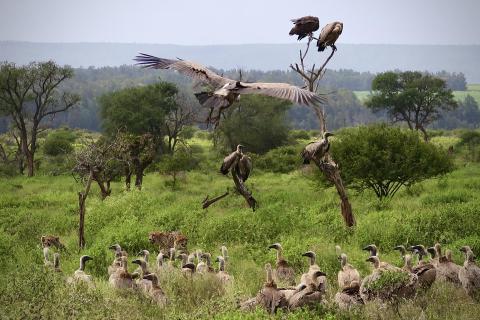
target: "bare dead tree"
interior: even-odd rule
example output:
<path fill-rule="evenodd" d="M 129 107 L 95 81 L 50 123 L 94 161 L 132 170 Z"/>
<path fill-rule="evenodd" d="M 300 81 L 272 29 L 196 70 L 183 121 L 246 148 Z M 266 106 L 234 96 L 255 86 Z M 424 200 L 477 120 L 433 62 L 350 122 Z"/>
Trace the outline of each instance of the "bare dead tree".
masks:
<path fill-rule="evenodd" d="M 318 159 L 314 159 L 314 161 L 317 166 L 322 172 L 328 181 L 332 183 L 335 186 L 341 201 L 341 213 L 345 223 L 349 228 L 356 224 L 351 205 L 349 201 L 347 192 L 340 174 L 340 170 L 331 155 L 328 152 L 322 160 Z M 316 64 L 313 64 L 311 68 L 307 67 L 305 63 L 305 59 L 308 53 L 313 38 L 309 37 L 305 51 L 299 50 L 299 62 L 290 65 L 290 68 L 301 76 L 308 90 L 312 92 L 318 92 L 319 84 L 325 74 L 327 65 L 336 51 L 333 47 L 331 53 L 319 68 L 316 68 Z M 319 121 L 319 127 L 321 135 L 327 131 L 325 110 L 319 106 L 315 106 L 313 109 Z"/>
<path fill-rule="evenodd" d="M 207 209 L 209 206 L 218 201 L 222 199 L 228 195 L 229 195 L 229 191 L 227 190 L 225 193 L 219 196 L 215 197 L 211 199 L 209 199 L 209 195 L 207 195 L 205 199 L 202 202 L 202 207 L 203 209 Z"/>
<path fill-rule="evenodd" d="M 118 162 L 115 152 L 116 142 L 107 142 L 103 140 L 91 143 L 75 154 L 75 166 L 73 170 L 74 176 L 77 180 L 81 181 L 84 187 L 82 191 L 78 192 L 79 212 L 79 248 L 83 249 L 85 246 L 84 226 L 86 207 L 86 201 L 91 189 L 92 182 L 96 181 L 100 189 L 102 201 L 111 193 L 110 182 L 116 178 L 121 174 L 121 167 Z"/>
<path fill-rule="evenodd" d="M 185 97 L 179 96 L 178 95 L 177 100 L 176 107 L 171 111 L 167 117 L 165 125 L 168 139 L 168 149 L 169 153 L 173 153 L 178 142 L 182 140 L 182 134 L 187 126 L 192 125 L 196 120 L 198 112 L 195 108 L 186 101 Z"/>

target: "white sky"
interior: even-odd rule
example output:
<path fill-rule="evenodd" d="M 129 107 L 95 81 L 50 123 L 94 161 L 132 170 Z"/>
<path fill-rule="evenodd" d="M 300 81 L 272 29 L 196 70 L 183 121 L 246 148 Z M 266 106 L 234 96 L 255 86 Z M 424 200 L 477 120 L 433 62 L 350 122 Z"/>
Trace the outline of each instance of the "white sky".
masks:
<path fill-rule="evenodd" d="M 296 40 L 287 34 L 291 26 L 289 19 L 307 15 L 317 15 L 322 25 L 337 20 L 344 22 L 344 32 L 339 42 L 348 43 L 425 44 L 480 44 L 480 0 L 299 0 L 187 0 L 4 0 L 0 0 L 0 40 L 43 42 L 114 42 L 179 44 L 190 45 L 264 43 L 290 43 Z"/>

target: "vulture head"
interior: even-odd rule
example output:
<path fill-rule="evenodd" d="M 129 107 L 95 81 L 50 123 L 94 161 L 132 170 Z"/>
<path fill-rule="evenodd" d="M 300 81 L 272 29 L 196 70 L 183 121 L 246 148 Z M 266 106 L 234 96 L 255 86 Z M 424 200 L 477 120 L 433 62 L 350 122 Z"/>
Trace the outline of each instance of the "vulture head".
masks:
<path fill-rule="evenodd" d="M 323 137 L 324 139 L 330 137 L 330 136 L 334 136 L 334 134 L 330 132 L 326 131 L 328 132 L 324 132 Z"/>
<path fill-rule="evenodd" d="M 362 249 L 362 250 L 369 251 L 371 256 L 376 256 L 377 254 L 377 248 L 375 244 L 371 244 L 367 246 Z"/>
<path fill-rule="evenodd" d="M 116 244 L 112 245 L 108 248 L 116 251 L 121 251 L 121 248 L 119 244 Z"/>
<path fill-rule="evenodd" d="M 400 251 L 403 256 L 406 254 L 406 250 L 405 246 L 401 245 L 399 245 L 395 247 L 392 249 Z"/>
<path fill-rule="evenodd" d="M 435 258 L 437 256 L 437 252 L 435 248 L 436 247 L 429 247 L 428 249 L 427 247 L 427 252 L 430 253 L 432 258 Z"/>
<path fill-rule="evenodd" d="M 316 258 L 316 254 L 312 251 L 308 251 L 303 254 L 302 255 L 303 257 Z"/>
<path fill-rule="evenodd" d="M 275 243 L 273 244 L 268 247 L 269 249 L 282 250 L 282 247 L 280 243 Z"/>

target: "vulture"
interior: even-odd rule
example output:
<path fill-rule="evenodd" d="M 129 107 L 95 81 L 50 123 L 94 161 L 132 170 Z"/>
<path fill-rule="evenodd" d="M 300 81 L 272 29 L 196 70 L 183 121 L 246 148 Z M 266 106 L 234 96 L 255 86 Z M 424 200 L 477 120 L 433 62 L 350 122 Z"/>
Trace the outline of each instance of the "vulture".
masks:
<path fill-rule="evenodd" d="M 319 38 L 317 42 L 318 51 L 323 51 L 325 50 L 327 46 L 331 46 L 334 51 L 338 50 L 337 49 L 335 45 L 336 40 L 338 39 L 341 34 L 343 30 L 343 23 L 341 22 L 336 21 L 336 22 L 331 23 L 322 28 Z"/>
<path fill-rule="evenodd" d="M 118 244 L 115 244 L 111 246 L 108 248 L 115 251 L 115 257 L 112 263 L 108 268 L 108 274 L 110 275 L 114 273 L 117 269 L 121 267 L 121 257 L 125 256 L 126 257 L 127 257 L 127 253 L 120 248 L 122 247 Z"/>
<path fill-rule="evenodd" d="M 162 306 L 167 305 L 168 301 L 163 290 L 159 287 L 158 283 L 158 279 L 157 275 L 153 273 L 150 273 L 143 276 L 143 280 L 151 283 L 151 288 L 148 292 L 148 293 L 151 297 L 158 305 Z"/>
<path fill-rule="evenodd" d="M 290 310 L 294 310 L 300 308 L 308 306 L 312 306 L 324 302 L 323 299 L 325 292 L 323 287 L 315 285 L 315 283 L 320 283 L 322 282 L 316 278 L 322 278 L 326 279 L 326 273 L 318 270 L 312 273 L 312 277 L 313 281 L 310 285 L 301 284 L 294 290 L 294 294 L 288 298 L 288 305 Z"/>
<path fill-rule="evenodd" d="M 73 278 L 71 277 L 67 279 L 68 284 L 69 283 L 74 283 L 83 282 L 91 284 L 93 284 L 93 279 L 91 275 L 86 274 L 84 270 L 85 268 L 86 261 L 93 260 L 90 256 L 84 255 L 80 257 L 80 264 L 79 269 L 77 269 L 74 273 Z"/>
<path fill-rule="evenodd" d="M 275 275 L 277 281 L 285 283 L 289 285 L 295 285 L 295 274 L 293 268 L 289 264 L 283 257 L 283 249 L 280 243 L 276 243 L 269 246 L 269 249 L 273 249 L 277 250 L 276 266 Z"/>
<path fill-rule="evenodd" d="M 306 16 L 296 19 L 292 19 L 291 21 L 294 25 L 294 27 L 290 30 L 289 35 L 298 35 L 297 41 L 298 40 L 299 41 L 307 36 L 312 36 L 314 32 L 318 30 L 319 28 L 319 21 L 318 17 L 310 16 Z"/>
<path fill-rule="evenodd" d="M 219 270 L 216 274 L 216 276 L 220 281 L 223 285 L 227 285 L 233 282 L 233 276 L 229 275 L 225 270 L 225 258 L 222 256 L 218 256 L 216 260 L 215 261 L 219 263 Z"/>
<path fill-rule="evenodd" d="M 359 272 L 351 265 L 347 261 L 347 256 L 345 253 L 341 253 L 339 257 L 341 264 L 341 269 L 338 273 L 337 277 L 339 288 L 339 292 L 336 293 L 335 297 L 335 301 L 341 309 L 348 309 L 355 305 L 364 304 L 359 294 L 361 280 Z"/>
<path fill-rule="evenodd" d="M 322 139 L 317 141 L 311 142 L 305 147 L 301 153 L 303 160 L 303 164 L 309 164 L 311 160 L 317 159 L 321 160 L 329 150 L 330 146 L 330 143 L 328 139 L 329 136 L 335 135 L 329 132 L 324 132 Z"/>
<path fill-rule="evenodd" d="M 405 271 L 399 268 L 393 269 L 389 269 L 382 266 L 377 256 L 370 256 L 366 261 L 373 263 L 374 269 L 372 273 L 364 278 L 360 287 L 360 295 L 363 301 L 367 301 L 377 299 L 377 298 L 381 300 L 386 301 L 396 298 L 408 298 L 413 296 L 416 291 L 418 281 L 418 277 L 414 274 Z M 400 281 L 390 282 L 385 282 L 383 274 L 385 273 L 393 273 L 404 274 L 405 278 Z"/>
<path fill-rule="evenodd" d="M 412 268 L 412 272 L 418 276 L 420 286 L 423 288 L 430 288 L 434 281 L 435 281 L 437 272 L 435 266 L 431 263 L 423 261 L 423 257 L 427 255 L 424 245 L 417 245 L 411 247 L 414 253 L 419 255 L 419 260 L 416 266 Z"/>
<path fill-rule="evenodd" d="M 476 265 L 475 261 L 475 257 L 472 250 L 469 246 L 465 246 L 460 249 L 465 255 L 465 259 L 463 267 L 460 268 L 459 273 L 459 278 L 461 282 L 463 287 L 467 294 L 473 297 L 477 296 L 480 292 L 480 268 Z"/>
<path fill-rule="evenodd" d="M 316 263 L 316 253 L 312 251 L 308 251 L 301 255 L 309 258 L 309 267 L 308 271 L 301 276 L 301 282 L 307 286 L 314 285 L 317 291 L 320 291 L 323 295 L 326 291 L 327 279 L 325 276 L 320 275 L 319 276 L 317 272 L 321 270 Z"/>
<path fill-rule="evenodd" d="M 141 276 L 142 277 L 137 280 L 137 287 L 139 287 L 142 291 L 146 293 L 150 291 L 152 288 L 152 282 L 143 278 L 147 275 L 151 273 L 148 269 L 148 267 L 147 262 L 143 259 L 137 259 L 132 261 L 133 264 L 135 264 L 139 265 L 140 269 Z"/>
<path fill-rule="evenodd" d="M 250 157 L 246 155 L 242 155 L 237 164 L 236 168 L 236 172 L 239 178 L 244 182 L 247 180 L 253 168 L 252 161 Z"/>
<path fill-rule="evenodd" d="M 177 71 L 182 74 L 191 77 L 201 83 L 206 87 L 205 91 L 194 93 L 201 105 L 210 109 L 210 113 L 207 119 L 207 123 L 212 123 L 216 126 L 219 122 L 223 111 L 232 105 L 243 94 L 260 94 L 287 100 L 297 104 L 311 106 L 317 106 L 326 102 L 326 98 L 304 89 L 285 83 L 263 83 L 261 82 L 251 83 L 234 80 L 221 76 L 201 65 L 194 62 L 179 59 L 175 60 L 155 57 L 151 55 L 140 53 L 134 60 L 140 65 L 145 68 L 162 69 L 168 69 Z M 216 115 L 212 114 L 216 111 Z"/>
<path fill-rule="evenodd" d="M 369 251 L 370 253 L 370 257 L 376 257 L 378 258 L 378 250 L 375 244 L 371 244 L 363 248 L 362 250 Z M 396 271 L 400 269 L 386 262 L 380 261 L 379 259 L 376 260 L 379 260 L 380 267 L 393 271 Z"/>
<path fill-rule="evenodd" d="M 461 285 L 458 274 L 460 270 L 460 266 L 454 263 L 451 259 L 451 251 L 446 249 L 446 255 L 442 257 L 441 250 L 441 245 L 438 243 L 434 245 L 436 256 L 439 259 L 435 266 L 436 268 L 436 278 L 440 281 L 446 281 L 457 285 Z"/>
<path fill-rule="evenodd" d="M 120 289 L 134 288 L 136 285 L 134 281 L 133 275 L 129 273 L 128 270 L 127 263 L 128 265 L 128 260 L 126 256 L 122 256 L 119 260 L 120 260 L 120 267 L 118 267 L 116 271 L 110 275 L 109 280 L 110 285 L 115 288 Z"/>
<path fill-rule="evenodd" d="M 242 158 L 243 154 L 243 145 L 239 144 L 234 152 L 225 157 L 221 166 L 220 171 L 223 175 L 227 175 L 228 173 L 232 167 L 237 165 L 238 161 Z"/>
<path fill-rule="evenodd" d="M 255 304 L 260 306 L 267 310 L 268 313 L 274 314 L 277 309 L 287 307 L 288 303 L 285 297 L 283 292 L 277 288 L 277 285 L 273 279 L 272 274 L 272 270 L 271 265 L 267 263 L 265 266 L 266 276 L 267 279 L 262 289 L 258 293 L 255 299 Z"/>

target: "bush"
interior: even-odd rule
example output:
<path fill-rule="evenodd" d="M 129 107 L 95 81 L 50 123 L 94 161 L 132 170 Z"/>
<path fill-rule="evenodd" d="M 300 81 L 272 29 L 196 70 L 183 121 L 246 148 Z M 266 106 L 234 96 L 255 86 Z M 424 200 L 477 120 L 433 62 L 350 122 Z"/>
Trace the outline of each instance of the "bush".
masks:
<path fill-rule="evenodd" d="M 334 157 L 340 165 L 344 182 L 359 190 L 372 189 L 379 199 L 393 196 L 401 186 L 409 186 L 426 179 L 447 173 L 453 170 L 453 163 L 444 150 L 431 144 L 420 140 L 417 133 L 381 124 L 343 130 L 332 144 L 332 152 Z"/>
<path fill-rule="evenodd" d="M 253 158 L 253 162 L 254 166 L 265 171 L 280 173 L 287 173 L 297 169 L 302 163 L 300 155 L 300 148 L 292 146 L 285 146 L 283 147 L 275 148 L 263 155 L 255 156 Z"/>
<path fill-rule="evenodd" d="M 304 130 L 290 130 L 289 135 L 290 138 L 295 140 L 299 139 L 303 139 L 305 140 L 310 139 L 310 134 L 308 131 Z"/>
<path fill-rule="evenodd" d="M 464 146 L 464 145 L 473 146 L 480 145 L 480 132 L 472 130 L 470 130 L 462 133 L 460 136 L 461 142 L 460 140 L 459 145 Z"/>
<path fill-rule="evenodd" d="M 52 156 L 67 155 L 72 153 L 74 149 L 72 144 L 75 142 L 76 138 L 75 134 L 69 130 L 61 129 L 62 130 L 57 130 L 50 133 L 46 138 L 43 146 L 43 150 L 45 155 Z"/>

